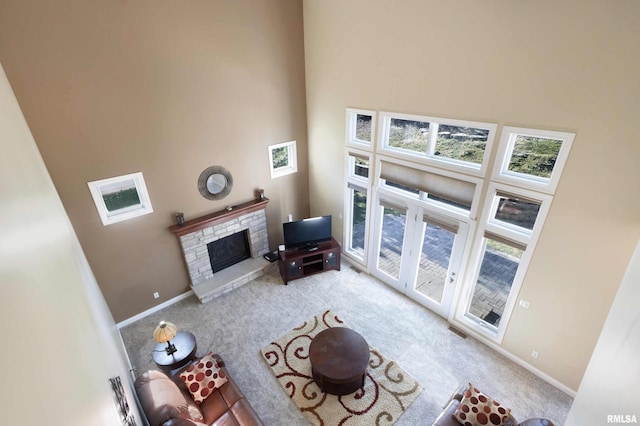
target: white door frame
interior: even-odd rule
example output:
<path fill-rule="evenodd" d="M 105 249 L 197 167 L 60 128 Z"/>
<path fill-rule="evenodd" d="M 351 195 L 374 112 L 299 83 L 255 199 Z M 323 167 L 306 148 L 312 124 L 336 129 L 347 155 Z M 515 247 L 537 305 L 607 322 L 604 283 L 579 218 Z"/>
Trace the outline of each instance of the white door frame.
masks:
<path fill-rule="evenodd" d="M 374 188 L 371 209 L 373 216 L 373 224 L 369 241 L 368 266 L 371 274 L 444 318 L 449 317 L 461 280 L 461 272 L 463 268 L 464 255 L 469 245 L 465 242 L 470 235 L 471 225 L 454 215 L 448 215 L 443 211 L 437 211 L 417 200 L 411 200 L 388 191 L 382 191 L 378 188 Z M 450 259 L 442 301 L 438 303 L 413 289 L 417 278 L 424 234 L 421 230 L 424 225 L 423 216 L 425 212 L 437 217 L 444 217 L 443 221 L 456 223 L 458 228 L 455 238 Z M 378 268 L 381 243 L 383 216 L 381 208 L 381 199 L 406 209 L 406 218 L 404 226 L 400 264 L 398 277 L 394 277 Z"/>
<path fill-rule="evenodd" d="M 441 316 L 447 319 L 450 313 L 460 278 L 466 241 L 469 235 L 469 224 L 458 220 L 455 220 L 458 230 L 455 234 L 451 252 L 451 255 L 447 269 L 442 297 L 440 301 L 436 301 L 415 289 L 417 282 L 420 262 L 422 255 L 422 248 L 427 222 L 424 222 L 422 218 L 427 211 L 424 208 L 418 207 L 413 222 L 414 229 L 411 233 L 413 239 L 411 251 L 416 255 L 411 256 L 410 267 L 405 287 L 405 294 L 409 297 Z M 453 221 L 454 219 L 448 218 L 442 221 Z"/>

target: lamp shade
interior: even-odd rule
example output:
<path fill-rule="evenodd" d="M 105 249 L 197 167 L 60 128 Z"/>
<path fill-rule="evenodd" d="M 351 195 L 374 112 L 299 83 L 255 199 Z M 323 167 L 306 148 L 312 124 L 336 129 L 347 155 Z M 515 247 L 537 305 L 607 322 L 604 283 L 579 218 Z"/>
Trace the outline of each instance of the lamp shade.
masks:
<path fill-rule="evenodd" d="M 157 327 L 155 328 L 153 336 L 155 341 L 158 343 L 164 343 L 169 341 L 175 337 L 177 332 L 177 328 L 176 325 L 170 322 L 161 321 Z"/>

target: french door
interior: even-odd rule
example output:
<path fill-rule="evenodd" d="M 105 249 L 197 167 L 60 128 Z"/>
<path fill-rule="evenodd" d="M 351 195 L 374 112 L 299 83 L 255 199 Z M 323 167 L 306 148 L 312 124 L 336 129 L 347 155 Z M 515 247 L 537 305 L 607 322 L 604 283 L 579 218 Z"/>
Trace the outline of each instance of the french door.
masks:
<path fill-rule="evenodd" d="M 425 207 L 405 201 L 380 198 L 377 204 L 372 248 L 372 274 L 443 317 L 447 318 L 452 304 L 468 231 L 468 223 L 430 211 Z"/>

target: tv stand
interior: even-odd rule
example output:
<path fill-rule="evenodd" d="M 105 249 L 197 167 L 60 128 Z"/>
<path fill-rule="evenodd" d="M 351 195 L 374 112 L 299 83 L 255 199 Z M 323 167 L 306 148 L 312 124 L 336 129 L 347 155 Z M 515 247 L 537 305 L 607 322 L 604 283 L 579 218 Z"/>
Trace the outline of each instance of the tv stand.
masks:
<path fill-rule="evenodd" d="M 310 247 L 288 249 L 280 252 L 279 270 L 285 285 L 287 285 L 289 281 L 329 270 L 340 270 L 340 246 L 336 240 L 332 238 L 330 241 L 322 242 Z"/>

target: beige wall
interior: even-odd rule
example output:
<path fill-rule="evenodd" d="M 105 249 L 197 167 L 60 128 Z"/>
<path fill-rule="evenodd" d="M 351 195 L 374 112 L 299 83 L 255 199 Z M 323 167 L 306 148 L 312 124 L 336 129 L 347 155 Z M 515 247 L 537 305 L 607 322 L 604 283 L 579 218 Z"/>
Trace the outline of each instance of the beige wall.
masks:
<path fill-rule="evenodd" d="M 298 218 L 309 214 L 308 189 L 302 3 L 295 0 L 232 0 L 175 2 L 150 0 L 93 2 L 66 0 L 59 2 L 29 2 L 13 0 L 0 2 L 0 57 L 49 171 L 115 319 L 120 321 L 188 290 L 188 278 L 177 239 L 168 230 L 177 211 L 183 211 L 187 220 L 254 198 L 254 190 L 260 187 L 271 200 L 267 208 L 268 227 L 272 249 L 281 241 L 281 224 L 289 212 Z M 143 173 L 155 212 L 149 215 L 103 227 L 90 195 L 86 182 L 139 171 Z M 196 182 L 202 170 L 213 165 L 223 165 L 234 175 L 234 190 L 224 200 L 210 201 L 200 196 Z M 297 140 L 299 173 L 270 180 L 267 145 Z M 152 295 L 157 290 L 161 297 L 155 301 Z"/>
<path fill-rule="evenodd" d="M 577 389 L 640 232 L 640 199 L 635 188 L 640 180 L 638 131 L 640 56 L 637 46 L 640 10 L 635 1 L 525 2 L 506 0 L 487 1 L 363 0 L 304 0 L 307 101 L 310 162 L 311 213 L 328 211 L 337 217 L 343 210 L 343 194 L 335 189 L 343 185 L 343 171 L 335 165 L 343 163 L 345 108 L 350 107 L 492 122 L 499 126 L 510 125 L 575 132 L 575 142 L 519 297 L 531 302 L 530 309 L 515 308 L 502 347 L 573 390 Z M 541 354 L 537 361 L 529 357 L 534 348 Z M 335 223 L 334 232 L 341 238 L 341 223 Z"/>
<path fill-rule="evenodd" d="M 589 424 L 621 423 L 619 420 L 610 422 L 609 415 L 623 415 L 625 423 L 637 423 L 640 413 L 640 406 L 638 402 L 637 390 L 640 385 L 640 365 L 637 360 L 640 349 L 640 311 L 637 303 L 640 297 L 640 241 L 636 247 L 612 306 L 593 354 L 587 368 L 566 422 L 566 426 L 579 426 Z"/>
<path fill-rule="evenodd" d="M 21 425 L 63 424 L 80 426 L 121 424 L 108 378 L 120 376 L 133 414 L 138 421 L 142 420 L 134 399 L 130 374 L 120 336 L 75 235 L 3 70 L 0 64 L 0 148 L 3 154 L 0 158 L 0 236 L 0 319 L 4 323 L 2 358 L 4 366 L 0 375 L 4 384 L 0 392 L 3 405 L 2 424 Z"/>

